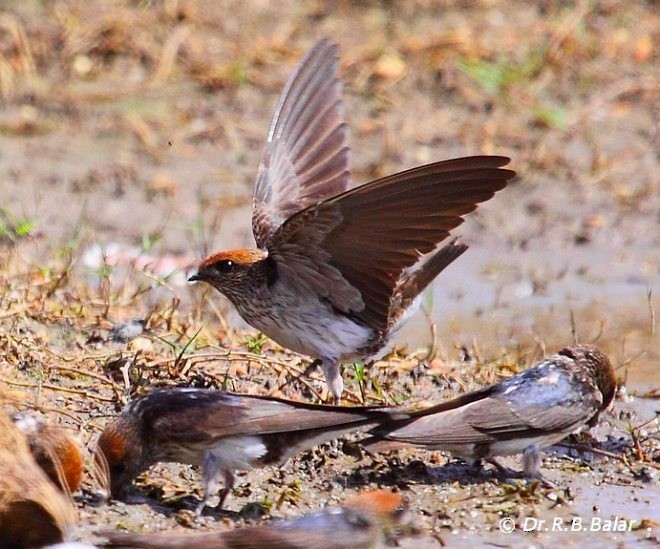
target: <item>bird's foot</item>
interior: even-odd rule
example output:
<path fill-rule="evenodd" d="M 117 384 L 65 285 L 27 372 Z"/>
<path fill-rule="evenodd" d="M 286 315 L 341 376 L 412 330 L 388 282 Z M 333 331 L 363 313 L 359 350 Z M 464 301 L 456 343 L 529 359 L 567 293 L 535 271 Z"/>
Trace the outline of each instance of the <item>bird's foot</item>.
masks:
<path fill-rule="evenodd" d="M 336 360 L 323 360 L 322 365 L 327 387 L 333 398 L 333 404 L 337 406 L 340 405 L 341 397 L 344 387 L 341 375 L 341 364 Z"/>
<path fill-rule="evenodd" d="M 219 500 L 217 505 L 215 508 L 216 511 L 223 511 L 225 501 L 230 491 L 230 489 L 226 487 L 219 491 Z"/>
<path fill-rule="evenodd" d="M 497 469 L 497 474 L 505 478 L 519 477 L 518 473 L 517 473 L 499 463 L 495 458 L 491 458 L 486 460 Z"/>
<path fill-rule="evenodd" d="M 497 469 L 497 474 L 505 480 L 507 481 L 511 481 L 515 479 L 521 479 L 530 482 L 536 481 L 546 488 L 556 489 L 557 485 L 543 476 L 539 471 L 529 472 L 516 472 L 504 466 L 493 458 L 486 460 Z"/>
<path fill-rule="evenodd" d="M 525 477 L 531 480 L 535 480 L 539 482 L 543 487 L 550 489 L 557 489 L 559 485 L 549 480 L 544 476 L 540 473 L 536 473 L 535 475 Z"/>
<path fill-rule="evenodd" d="M 206 501 L 204 498 L 195 508 L 194 514 L 196 519 L 200 519 L 206 506 Z"/>
<path fill-rule="evenodd" d="M 216 513 L 222 513 L 225 500 L 228 494 L 229 490 L 225 488 L 218 491 L 219 497 L 219 501 L 217 505 L 211 510 Z M 195 509 L 195 515 L 198 520 L 201 517 L 206 507 L 207 499 L 208 499 L 205 495 Z"/>

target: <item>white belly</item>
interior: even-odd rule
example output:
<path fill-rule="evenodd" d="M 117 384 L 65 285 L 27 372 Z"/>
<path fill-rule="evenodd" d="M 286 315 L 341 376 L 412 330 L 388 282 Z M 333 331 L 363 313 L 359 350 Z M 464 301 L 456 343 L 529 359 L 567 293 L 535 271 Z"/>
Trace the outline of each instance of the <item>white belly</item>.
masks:
<path fill-rule="evenodd" d="M 319 314 L 319 308 L 312 306 L 299 306 L 283 310 L 277 321 L 267 317 L 265 321 L 250 323 L 255 327 L 284 347 L 296 352 L 319 358 L 334 358 L 345 360 L 357 357 L 356 350 L 368 345 L 372 331 L 346 317 Z"/>
<path fill-rule="evenodd" d="M 220 440 L 210 451 L 218 460 L 223 469 L 233 470 L 238 469 L 246 470 L 254 467 L 256 461 L 263 457 L 268 452 L 260 437 L 256 436 L 242 436 L 240 437 L 230 437 Z"/>
<path fill-rule="evenodd" d="M 455 445 L 447 444 L 440 444 L 432 447 L 447 452 L 455 456 L 465 459 L 477 459 L 483 457 L 509 456 L 523 453 L 525 449 L 531 446 L 535 446 L 541 449 L 554 444 L 566 437 L 568 433 L 557 433 L 552 435 L 546 435 L 530 438 L 522 438 L 497 441 L 490 443 L 487 456 L 478 455 L 477 450 L 474 444 L 459 444 Z"/>

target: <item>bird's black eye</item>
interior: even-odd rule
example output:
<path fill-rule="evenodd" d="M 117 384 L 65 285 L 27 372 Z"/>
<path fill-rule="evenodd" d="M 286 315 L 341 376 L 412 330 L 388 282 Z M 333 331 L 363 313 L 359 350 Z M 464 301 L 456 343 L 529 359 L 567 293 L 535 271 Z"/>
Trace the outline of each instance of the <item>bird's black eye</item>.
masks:
<path fill-rule="evenodd" d="M 222 273 L 228 273 L 232 271 L 234 267 L 234 262 L 230 260 L 222 260 L 215 263 L 214 266 L 217 272 Z"/>

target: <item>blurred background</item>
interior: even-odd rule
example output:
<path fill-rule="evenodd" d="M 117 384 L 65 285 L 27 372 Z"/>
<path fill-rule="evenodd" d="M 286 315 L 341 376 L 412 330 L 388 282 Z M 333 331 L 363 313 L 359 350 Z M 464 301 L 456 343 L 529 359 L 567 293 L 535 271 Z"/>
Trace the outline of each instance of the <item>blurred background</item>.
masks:
<path fill-rule="evenodd" d="M 0 10 L 0 238 L 4 268 L 15 271 L 63 264 L 67 274 L 97 283 L 104 277 L 144 286 L 142 310 L 163 293 L 187 300 L 191 290 L 184 282 L 185 269 L 216 248 L 251 245 L 250 205 L 253 182 L 274 104 L 290 72 L 308 47 L 324 35 L 339 43 L 356 184 L 424 163 L 462 155 L 499 154 L 510 156 L 519 179 L 485 205 L 459 229 L 472 249 L 441 276 L 427 301 L 440 351 L 449 355 L 527 345 L 562 346 L 574 340 L 597 341 L 627 368 L 630 382 L 642 392 L 658 387 L 660 351 L 653 327 L 660 280 L 660 184 L 658 180 L 658 10 L 654 2 L 599 1 L 558 2 L 454 1 L 201 1 L 5 0 Z M 422 320 L 408 338 L 428 338 L 430 326 Z"/>

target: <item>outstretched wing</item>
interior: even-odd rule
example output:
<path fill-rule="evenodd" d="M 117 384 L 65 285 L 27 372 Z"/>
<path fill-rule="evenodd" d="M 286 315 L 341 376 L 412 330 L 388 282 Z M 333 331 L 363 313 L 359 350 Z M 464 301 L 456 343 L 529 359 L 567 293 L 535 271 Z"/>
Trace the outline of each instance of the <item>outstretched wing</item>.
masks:
<path fill-rule="evenodd" d="M 328 300 L 335 309 L 361 319 L 376 329 L 387 330 L 393 296 L 403 274 L 424 256 L 434 250 L 478 203 L 488 200 L 514 177 L 515 172 L 499 168 L 509 162 L 508 158 L 493 156 L 476 156 L 439 162 L 416 168 L 363 185 L 300 212 L 286 222 L 273 237 L 268 247 L 269 256 L 276 261 L 278 274 L 296 287 Z"/>
<path fill-rule="evenodd" d="M 338 57 L 339 47 L 323 38 L 305 56 L 289 79 L 276 108 L 268 134 L 267 142 L 257 177 L 254 196 L 252 224 L 254 236 L 258 247 L 265 248 L 276 230 L 292 215 L 322 200 L 339 194 L 348 188 L 349 174 L 349 156 L 347 128 L 343 121 L 342 86 L 338 76 L 339 61 Z"/>

